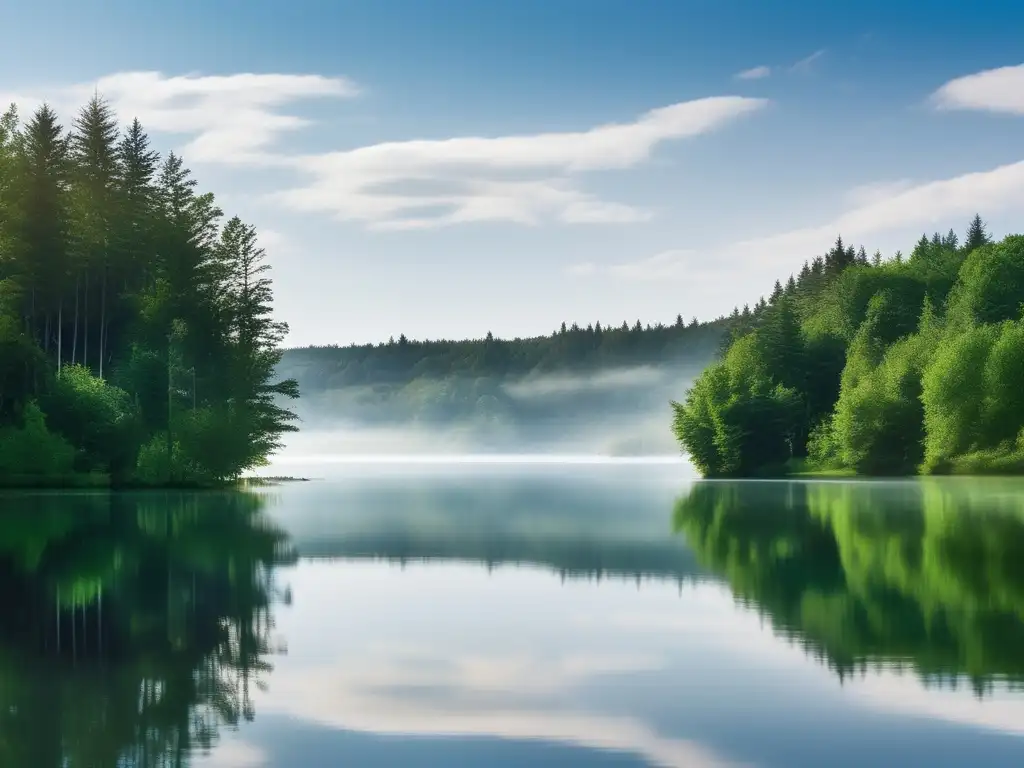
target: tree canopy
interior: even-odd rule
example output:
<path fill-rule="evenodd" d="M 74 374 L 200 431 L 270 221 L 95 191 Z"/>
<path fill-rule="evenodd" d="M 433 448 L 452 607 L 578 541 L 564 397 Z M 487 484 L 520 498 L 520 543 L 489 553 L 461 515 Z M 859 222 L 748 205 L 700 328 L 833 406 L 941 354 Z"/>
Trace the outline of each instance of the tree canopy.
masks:
<path fill-rule="evenodd" d="M 1024 470 L 1024 398 L 1017 383 L 1024 371 L 1024 236 L 1011 235 L 996 244 L 976 215 L 961 246 L 956 233 L 923 235 L 906 260 L 898 251 L 892 259 L 871 258 L 838 240 L 828 254 L 806 265 L 798 275 L 751 312 L 734 312 L 725 356 L 704 372 L 680 403 L 674 403 L 676 436 L 701 472 L 709 477 L 775 474 L 800 469 L 852 471 L 863 474 L 1018 472 Z"/>
<path fill-rule="evenodd" d="M 122 131 L 109 105 L 97 94 L 78 114 L 69 131 L 62 127 L 55 112 L 45 104 L 23 125 L 14 106 L 0 118 L 0 484 L 64 483 L 88 475 L 103 483 L 217 483 L 265 462 L 295 418 L 281 403 L 298 395 L 296 382 L 275 376 L 286 326 L 272 319 L 273 294 L 266 259 L 253 228 L 236 217 L 226 220 L 211 193 L 201 193 L 180 156 L 158 157 L 137 119 Z"/>
<path fill-rule="evenodd" d="M 499 339 L 489 331 L 483 339 L 449 340 L 411 340 L 404 335 L 385 343 L 342 346 L 313 346 L 285 350 L 280 369 L 299 379 L 304 392 L 372 384 L 406 384 L 416 379 L 443 379 L 457 377 L 512 377 L 538 373 L 595 371 L 602 368 L 685 361 L 705 361 L 717 351 L 727 324 L 724 318 L 700 324 L 695 318 L 685 324 L 680 314 L 672 325 L 644 325 L 638 320 L 631 325 L 626 321 L 617 327 L 591 323 L 584 327 L 576 323 L 564 323 L 550 335 L 529 338 Z"/>

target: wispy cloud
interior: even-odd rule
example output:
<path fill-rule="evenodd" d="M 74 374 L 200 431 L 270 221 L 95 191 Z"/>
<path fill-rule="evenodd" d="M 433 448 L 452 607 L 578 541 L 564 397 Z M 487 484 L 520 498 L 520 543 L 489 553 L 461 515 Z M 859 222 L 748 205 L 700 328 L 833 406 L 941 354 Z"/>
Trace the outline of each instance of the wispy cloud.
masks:
<path fill-rule="evenodd" d="M 300 158 L 295 165 L 311 177 L 310 184 L 278 194 L 276 199 L 292 209 L 327 212 L 342 220 L 362 221 L 375 228 L 424 228 L 483 221 L 505 221 L 531 225 L 551 220 L 569 223 L 619 223 L 649 219 L 650 213 L 625 204 L 601 200 L 579 188 L 578 175 L 589 171 L 630 169 L 647 159 L 661 142 L 706 134 L 767 105 L 767 100 L 725 95 L 685 102 L 651 110 L 631 123 L 602 125 L 584 131 L 495 137 L 463 137 L 440 140 L 415 140 L 383 143 L 350 150 Z"/>
<path fill-rule="evenodd" d="M 735 75 L 735 79 L 746 80 L 756 80 L 766 78 L 770 76 L 772 72 L 771 68 L 765 65 L 761 65 L 740 72 Z"/>
<path fill-rule="evenodd" d="M 943 110 L 972 110 L 1024 115 L 1024 64 L 987 70 L 954 79 L 941 86 L 932 96 L 932 102 L 936 108 Z"/>
<path fill-rule="evenodd" d="M 211 76 L 197 75 L 167 76 L 155 71 L 112 73 L 93 82 L 57 87 L 42 87 L 27 95 L 12 94 L 1 98 L 5 102 L 15 101 L 24 112 L 48 100 L 68 120 L 96 92 L 106 98 L 122 120 L 139 119 L 147 130 L 189 136 L 188 142 L 180 149 L 190 162 L 247 163 L 276 161 L 270 150 L 281 135 L 309 125 L 309 121 L 285 110 L 286 106 L 312 98 L 350 98 L 360 93 L 360 88 L 348 78 L 312 75 L 243 73 Z"/>
<path fill-rule="evenodd" d="M 692 278 L 707 272 L 708 262 L 696 251 L 688 249 L 673 249 L 660 252 L 654 255 L 637 261 L 600 265 L 593 262 L 584 262 L 571 265 L 566 270 L 568 274 L 581 277 L 597 275 L 605 275 L 616 278 L 635 281 L 670 280 Z"/>
<path fill-rule="evenodd" d="M 589 263 L 574 266 L 570 271 L 577 276 L 607 276 L 621 279 L 648 280 L 691 279 L 696 275 L 743 273 L 746 280 L 773 281 L 812 256 L 825 251 L 840 233 L 847 242 L 860 242 L 872 236 L 918 228 L 928 229 L 957 218 L 965 220 L 980 209 L 994 215 L 1009 211 L 1024 211 L 1024 160 L 988 170 L 917 184 L 906 181 L 888 182 L 858 187 L 848 193 L 847 200 L 851 207 L 834 219 L 818 226 L 795 229 L 772 235 L 728 243 L 699 254 L 685 250 L 672 250 L 631 262 L 602 267 Z"/>
<path fill-rule="evenodd" d="M 767 105 L 767 100 L 732 96 L 705 98 L 654 109 L 628 123 L 600 125 L 583 131 L 483 138 L 476 137 L 388 142 L 348 150 L 309 155 L 285 152 L 278 144 L 283 135 L 309 125 L 310 121 L 296 113 L 297 103 L 315 98 L 352 98 L 362 90 L 348 78 L 315 75 L 255 74 L 169 76 L 150 71 L 116 73 L 89 83 L 38 89 L 35 93 L 10 97 L 27 110 L 47 99 L 67 120 L 97 90 L 125 121 L 137 116 L 148 130 L 187 137 L 180 150 L 188 162 L 289 168 L 305 175 L 309 182 L 272 196 L 272 200 L 294 210 L 328 213 L 341 220 L 358 221 L 376 229 L 417 229 L 487 221 L 501 221 L 532 225 L 551 220 L 572 224 L 625 223 L 648 220 L 652 213 L 624 203 L 600 199 L 580 186 L 579 175 L 588 171 L 628 169 L 644 161 L 661 142 L 706 134 Z"/>
<path fill-rule="evenodd" d="M 808 56 L 798 61 L 790 67 L 790 72 L 805 72 L 810 70 L 812 65 L 822 57 L 825 53 L 825 49 L 819 49 Z"/>
<path fill-rule="evenodd" d="M 910 179 L 898 179 L 898 180 L 874 182 L 857 186 L 847 191 L 845 198 L 846 203 L 852 207 L 856 208 L 887 200 L 913 187 L 915 183 Z"/>

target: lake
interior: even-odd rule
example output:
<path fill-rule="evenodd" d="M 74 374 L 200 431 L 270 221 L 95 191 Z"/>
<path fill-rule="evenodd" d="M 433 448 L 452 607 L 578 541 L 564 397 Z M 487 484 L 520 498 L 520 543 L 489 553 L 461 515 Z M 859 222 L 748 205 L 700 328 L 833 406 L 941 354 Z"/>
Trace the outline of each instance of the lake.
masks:
<path fill-rule="evenodd" d="M 535 464 L 367 465 L 319 468 L 328 479 L 270 487 L 253 493 L 6 493 L 0 496 L 0 586 L 4 600 L 0 642 L 0 765 L 7 767 L 195 766 L 199 768 L 321 766 L 1024 766 L 1024 482 L 1013 480 L 936 480 L 877 482 L 698 482 L 677 464 Z"/>

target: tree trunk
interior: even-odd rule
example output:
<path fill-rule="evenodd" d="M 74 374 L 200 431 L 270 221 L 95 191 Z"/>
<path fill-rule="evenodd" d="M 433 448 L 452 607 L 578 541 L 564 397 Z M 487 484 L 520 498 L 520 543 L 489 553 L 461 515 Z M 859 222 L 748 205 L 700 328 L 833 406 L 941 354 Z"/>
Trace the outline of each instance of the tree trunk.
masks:
<path fill-rule="evenodd" d="M 30 336 L 38 345 L 39 340 L 36 334 L 36 312 L 35 293 L 36 295 L 35 285 L 33 285 L 31 292 L 31 299 L 29 317 Z"/>
<path fill-rule="evenodd" d="M 169 332 L 167 342 L 167 376 L 168 380 L 167 397 L 167 417 L 168 421 L 167 425 L 166 444 L 168 467 L 168 481 L 173 480 L 173 447 L 172 424 L 173 415 L 172 364 L 172 335 Z"/>
<path fill-rule="evenodd" d="M 84 331 L 83 332 L 83 354 L 82 361 L 87 368 L 89 363 L 88 358 L 89 322 L 89 273 L 86 269 L 85 277 L 85 281 L 83 299 L 84 303 L 83 318 Z"/>
<path fill-rule="evenodd" d="M 62 313 L 63 303 L 63 297 L 60 297 L 58 307 L 57 334 L 57 377 L 60 378 L 62 365 L 62 345 L 63 327 L 62 323 L 63 319 Z"/>
<path fill-rule="evenodd" d="M 106 317 L 106 291 L 107 275 L 106 264 L 104 264 L 103 275 L 101 283 L 101 307 L 99 337 L 99 379 L 103 379 L 105 345 Z"/>
<path fill-rule="evenodd" d="M 77 359 L 78 328 L 79 314 L 79 279 L 76 275 L 75 298 L 75 304 L 73 330 L 72 351 L 71 362 L 73 366 Z"/>

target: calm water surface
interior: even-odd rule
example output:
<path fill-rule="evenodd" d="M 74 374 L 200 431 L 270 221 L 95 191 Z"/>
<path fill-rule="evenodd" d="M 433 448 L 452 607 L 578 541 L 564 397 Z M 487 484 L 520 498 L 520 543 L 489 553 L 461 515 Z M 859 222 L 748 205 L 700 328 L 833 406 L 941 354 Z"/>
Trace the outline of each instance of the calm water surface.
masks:
<path fill-rule="evenodd" d="M 198 768 L 312 766 L 1024 766 L 1024 556 L 1024 483 L 1016 481 L 697 483 L 680 478 L 680 467 L 635 465 L 404 467 L 351 467 L 328 480 L 270 488 L 257 494 L 0 494 L 0 767 L 191 766 Z"/>

